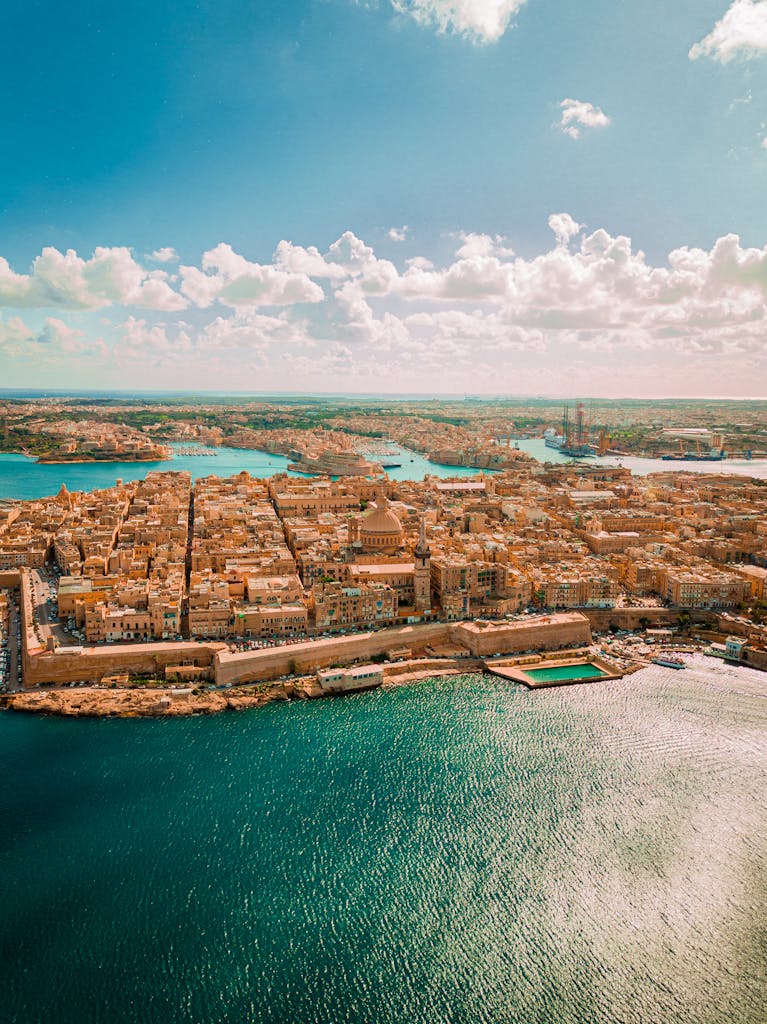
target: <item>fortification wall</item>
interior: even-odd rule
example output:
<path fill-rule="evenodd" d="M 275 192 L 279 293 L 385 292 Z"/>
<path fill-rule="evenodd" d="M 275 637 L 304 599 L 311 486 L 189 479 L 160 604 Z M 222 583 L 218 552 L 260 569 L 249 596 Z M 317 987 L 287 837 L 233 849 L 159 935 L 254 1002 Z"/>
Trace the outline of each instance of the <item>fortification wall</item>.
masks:
<path fill-rule="evenodd" d="M 212 668 L 216 654 L 226 645 L 214 643 L 204 644 L 178 642 L 125 645 L 112 645 L 95 648 L 85 648 L 69 653 L 60 647 L 57 653 L 44 651 L 28 656 L 25 678 L 25 687 L 53 685 L 82 680 L 96 683 L 106 675 L 125 673 L 163 676 L 166 666 L 186 663 Z"/>
<path fill-rule="evenodd" d="M 444 623 L 425 624 L 399 627 L 373 632 L 320 640 L 273 649 L 266 649 L 234 654 L 223 650 L 216 658 L 216 679 L 219 684 L 272 680 L 286 674 L 308 673 L 333 665 L 368 660 L 373 656 L 399 648 L 421 649 L 427 645 L 443 642 L 448 639 L 450 626 Z"/>
<path fill-rule="evenodd" d="M 591 643 L 591 632 L 588 618 L 578 613 L 564 613 L 547 616 L 541 616 L 507 623 L 489 624 L 483 628 L 474 623 L 462 623 L 451 626 L 451 640 L 465 646 L 475 655 L 487 655 L 520 651 L 555 649 Z"/>
<path fill-rule="evenodd" d="M 24 568 L 20 570 L 20 598 L 19 603 L 20 609 L 21 641 L 21 659 L 24 677 L 23 686 L 27 689 L 31 684 L 31 656 L 40 653 L 42 649 L 34 630 L 33 591 L 28 569 Z"/>
<path fill-rule="evenodd" d="M 619 629 L 634 630 L 642 628 L 641 621 L 645 617 L 649 622 L 651 627 L 674 627 L 678 625 L 679 609 L 635 607 L 634 608 L 596 609 L 581 609 L 582 613 L 588 618 L 593 629 L 606 632 L 612 625 Z M 708 623 L 715 621 L 716 616 L 712 612 L 701 609 L 692 609 L 687 611 L 691 622 Z"/>

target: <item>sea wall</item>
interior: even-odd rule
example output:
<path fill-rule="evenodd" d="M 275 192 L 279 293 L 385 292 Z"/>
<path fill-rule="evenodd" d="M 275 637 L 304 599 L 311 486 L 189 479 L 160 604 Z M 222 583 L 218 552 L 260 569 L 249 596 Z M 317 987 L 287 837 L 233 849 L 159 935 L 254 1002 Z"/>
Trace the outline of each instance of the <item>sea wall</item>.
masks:
<path fill-rule="evenodd" d="M 366 661 L 377 655 L 403 648 L 418 650 L 432 644 L 445 642 L 449 636 L 450 626 L 444 622 L 399 627 L 345 637 L 336 637 L 281 647 L 233 654 L 225 650 L 216 655 L 216 679 L 219 684 L 233 684 L 277 679 L 282 675 L 311 672 L 337 664 L 347 664 L 354 661 Z"/>
<path fill-rule="evenodd" d="M 132 644 L 77 648 L 70 653 L 66 648 L 60 648 L 55 652 L 39 651 L 27 657 L 25 667 L 25 688 L 36 687 L 78 681 L 99 682 L 104 676 L 125 673 L 139 675 L 164 676 L 165 667 L 182 664 L 213 668 L 216 654 L 227 645 L 216 643 L 200 644 L 194 643 L 175 642 L 165 643 Z"/>
<path fill-rule="evenodd" d="M 473 654 L 478 656 L 534 650 L 552 650 L 565 647 L 587 645 L 591 642 L 591 631 L 588 619 L 577 611 L 557 614 L 536 616 L 511 622 L 495 623 L 481 620 L 457 624 L 451 627 L 451 639 L 467 648 Z"/>

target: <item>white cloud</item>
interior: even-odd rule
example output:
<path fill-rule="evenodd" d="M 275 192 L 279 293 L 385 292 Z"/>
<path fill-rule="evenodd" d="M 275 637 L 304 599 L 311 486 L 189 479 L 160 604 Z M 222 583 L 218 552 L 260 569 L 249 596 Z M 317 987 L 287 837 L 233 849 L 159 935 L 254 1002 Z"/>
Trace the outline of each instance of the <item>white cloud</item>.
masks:
<path fill-rule="evenodd" d="M 439 32 L 448 32 L 463 36 L 476 43 L 488 43 L 497 42 L 509 27 L 514 16 L 524 4 L 526 0 L 391 0 L 392 6 L 400 13 L 408 15 L 422 25 L 436 27 Z"/>
<path fill-rule="evenodd" d="M 761 146 L 762 148 L 767 149 L 767 136 L 766 136 L 762 139 Z"/>
<path fill-rule="evenodd" d="M 579 224 L 567 213 L 551 214 L 548 220 L 548 224 L 555 236 L 558 245 L 567 247 L 571 239 L 577 235 L 581 230 L 583 225 Z"/>
<path fill-rule="evenodd" d="M 222 243 L 202 256 L 202 269 L 191 266 L 181 266 L 182 293 L 198 306 L 207 307 L 217 300 L 227 305 L 252 307 L 322 302 L 324 291 L 304 273 L 290 273 L 270 265 L 253 263 L 236 253 L 227 243 Z"/>
<path fill-rule="evenodd" d="M 89 338 L 88 332 L 70 325 L 58 318 L 48 317 L 44 320 L 43 327 L 36 331 L 27 326 L 19 317 L 12 317 L 6 322 L 0 321 L 0 353 L 19 358 L 27 357 L 31 355 L 42 356 L 48 361 L 58 361 L 84 355 L 101 357 L 106 353 L 106 346 L 101 338 Z"/>
<path fill-rule="evenodd" d="M 610 119 L 600 108 L 592 103 L 588 103 L 581 99 L 573 99 L 569 98 L 562 100 L 560 104 L 562 115 L 559 121 L 559 128 L 571 138 L 580 138 L 583 128 L 604 128 L 610 123 Z"/>
<path fill-rule="evenodd" d="M 510 257 L 514 255 L 513 249 L 505 245 L 505 239 L 499 235 L 491 236 L 486 234 L 461 232 L 458 236 L 463 243 L 455 253 L 461 259 L 471 259 L 477 257 L 489 257 L 493 256 Z"/>
<path fill-rule="evenodd" d="M 347 273 L 344 268 L 336 264 L 328 262 L 315 246 L 306 248 L 294 245 L 290 241 L 281 240 L 275 250 L 274 259 L 275 265 L 280 269 L 289 273 L 300 274 L 316 278 L 325 278 L 331 280 L 339 280 L 345 278 Z"/>
<path fill-rule="evenodd" d="M 5 321 L 0 320 L 0 351 L 11 355 L 15 355 L 22 351 L 24 346 L 35 339 L 34 332 L 18 317 L 12 317 Z"/>
<path fill-rule="evenodd" d="M 176 251 L 173 247 L 162 247 L 152 252 L 149 256 L 150 259 L 159 262 L 174 262 L 178 260 L 178 255 Z"/>
<path fill-rule="evenodd" d="M 135 261 L 128 247 L 97 247 L 89 260 L 83 260 L 73 249 L 63 253 L 52 247 L 46 247 L 33 262 L 31 275 L 20 275 L 11 270 L 7 260 L 0 258 L 0 304 L 13 307 L 42 308 L 96 309 L 114 304 L 131 305 L 160 310 L 178 310 L 186 305 L 186 301 L 171 288 L 163 271 L 148 271 Z"/>
<path fill-rule="evenodd" d="M 705 38 L 691 47 L 688 55 L 691 61 L 706 56 L 725 64 L 737 57 L 748 59 L 767 52 L 767 0 L 734 0 L 724 15 Z"/>
<path fill-rule="evenodd" d="M 514 372 L 515 388 L 543 389 L 542 368 L 566 385 L 587 366 L 604 375 L 608 393 L 619 380 L 648 381 L 647 366 L 666 366 L 662 379 L 688 393 L 695 380 L 741 379 L 744 387 L 765 369 L 767 325 L 767 248 L 745 247 L 736 235 L 722 236 L 707 250 L 683 245 L 655 264 L 625 236 L 598 229 L 587 234 L 568 212 L 551 214 L 552 244 L 535 256 L 519 257 L 501 235 L 461 233 L 456 253 L 440 264 L 419 255 L 397 263 L 378 258 L 373 248 L 348 230 L 325 251 L 281 241 L 270 264 L 253 264 L 224 243 L 204 254 L 199 267 L 181 267 L 182 299 L 197 307 L 182 314 L 173 309 L 137 315 L 128 308 L 114 319 L 89 314 L 86 301 L 119 308 L 123 298 L 171 284 L 161 272 L 137 271 L 128 250 L 98 249 L 90 261 L 48 250 L 29 276 L 14 274 L 6 262 L 0 263 L 0 286 L 30 306 L 34 297 L 59 301 L 58 314 L 27 323 L 15 316 L 0 322 L 0 355 L 7 361 L 19 355 L 56 366 L 88 367 L 91 354 L 105 354 L 104 334 L 114 353 L 112 366 L 139 375 L 147 364 L 162 370 L 157 383 L 171 384 L 177 372 L 189 386 L 203 386 L 215 378 L 224 386 L 246 387 L 258 377 L 259 387 L 337 388 L 341 371 L 347 391 L 366 382 L 399 390 L 414 373 L 445 390 L 503 390 L 502 379 Z M 684 361 L 695 353 L 695 369 L 685 376 Z M 589 360 L 599 352 L 598 366 Z"/>
<path fill-rule="evenodd" d="M 399 228 L 395 227 L 390 228 L 387 234 L 390 240 L 397 242 L 401 242 L 406 240 L 408 229 L 408 225 L 406 224 Z"/>
<path fill-rule="evenodd" d="M 574 139 L 578 139 L 583 128 L 593 128 L 604 127 L 610 124 L 610 118 L 598 107 L 588 102 L 578 100 L 571 98 L 566 98 L 559 104 L 562 112 L 558 127 L 566 134 Z"/>

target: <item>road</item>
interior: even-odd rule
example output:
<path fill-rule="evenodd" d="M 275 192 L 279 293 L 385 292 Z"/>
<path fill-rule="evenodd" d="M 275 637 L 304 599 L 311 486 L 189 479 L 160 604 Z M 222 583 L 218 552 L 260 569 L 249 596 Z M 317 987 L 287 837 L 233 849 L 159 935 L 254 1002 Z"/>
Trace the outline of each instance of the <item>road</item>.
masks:
<path fill-rule="evenodd" d="M 8 652 L 9 658 L 8 691 L 15 691 L 22 688 L 19 676 L 20 664 L 20 651 L 17 639 L 17 631 L 19 627 L 20 619 L 14 592 L 10 591 L 9 598 Z"/>
<path fill-rule="evenodd" d="M 53 618 L 48 606 L 48 582 L 39 569 L 30 569 L 29 575 L 32 586 L 32 600 L 35 619 L 39 626 L 40 637 L 44 648 L 47 644 L 48 637 L 52 635 L 60 645 L 68 646 L 73 643 L 72 637 L 63 629 L 58 621 Z M 54 583 L 55 590 L 55 578 L 51 577 L 50 582 Z"/>

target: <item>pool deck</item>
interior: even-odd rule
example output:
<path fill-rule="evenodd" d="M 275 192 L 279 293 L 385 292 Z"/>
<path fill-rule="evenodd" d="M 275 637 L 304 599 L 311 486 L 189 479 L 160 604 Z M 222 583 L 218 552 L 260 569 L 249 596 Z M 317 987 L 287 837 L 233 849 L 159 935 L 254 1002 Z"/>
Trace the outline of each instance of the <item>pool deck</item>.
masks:
<path fill-rule="evenodd" d="M 528 658 L 515 660 L 511 663 L 502 664 L 486 661 L 484 665 L 485 670 L 491 674 L 525 686 L 530 689 L 535 689 L 595 683 L 622 678 L 626 674 L 625 670 L 619 668 L 600 655 L 585 654 L 579 657 L 543 658 L 533 662 Z M 603 675 L 580 678 L 546 679 L 534 679 L 527 673 L 544 668 L 551 669 L 585 665 L 593 665 L 602 671 Z"/>

